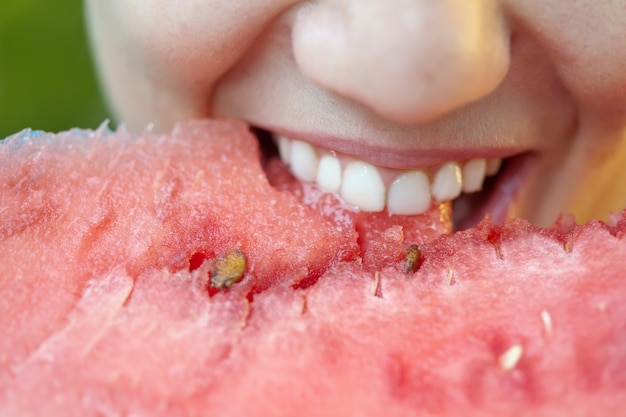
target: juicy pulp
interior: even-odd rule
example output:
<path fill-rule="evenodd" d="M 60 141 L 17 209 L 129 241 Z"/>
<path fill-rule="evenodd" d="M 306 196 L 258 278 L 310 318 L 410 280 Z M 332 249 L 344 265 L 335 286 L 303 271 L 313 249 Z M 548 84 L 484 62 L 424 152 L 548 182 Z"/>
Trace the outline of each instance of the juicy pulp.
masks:
<path fill-rule="evenodd" d="M 616 217 L 613 227 L 596 221 L 580 227 L 565 218 L 552 229 L 541 229 L 519 219 L 496 227 L 486 220 L 474 229 L 437 237 L 450 226 L 446 207 L 435 207 L 422 219 L 365 216 L 339 204 L 332 195 L 293 181 L 279 164 L 270 161 L 265 178 L 255 141 L 242 124 L 204 121 L 181 125 L 170 135 L 74 131 L 58 135 L 23 133 L 0 143 L 0 280 L 0 414 L 7 415 L 305 415 L 618 415 L 626 408 L 626 242 L 626 215 Z M 213 260 L 234 248 L 244 251 L 250 263 L 244 279 L 225 291 L 208 293 L 207 285 Z M 400 266 L 404 248 L 418 242 L 423 260 L 417 273 L 405 275 Z M 522 346 L 521 356 L 503 368 L 503 357 L 513 346 Z"/>

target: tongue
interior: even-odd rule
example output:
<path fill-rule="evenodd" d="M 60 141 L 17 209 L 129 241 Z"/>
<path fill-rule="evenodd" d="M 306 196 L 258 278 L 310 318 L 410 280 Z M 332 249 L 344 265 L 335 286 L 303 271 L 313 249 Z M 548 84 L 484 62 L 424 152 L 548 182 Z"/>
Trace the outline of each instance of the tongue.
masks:
<path fill-rule="evenodd" d="M 338 227 L 347 231 L 355 231 L 358 235 L 358 242 L 363 265 L 368 270 L 379 270 L 390 265 L 402 265 L 409 247 L 423 244 L 452 231 L 451 203 L 433 204 L 426 213 L 410 216 L 401 216 L 390 214 L 386 211 L 373 213 L 361 211 L 347 204 L 335 194 L 325 193 L 312 183 L 303 183 L 294 178 L 283 163 L 277 158 L 273 158 L 267 163 L 266 170 L 270 183 L 277 189 L 291 192 L 303 203 Z"/>

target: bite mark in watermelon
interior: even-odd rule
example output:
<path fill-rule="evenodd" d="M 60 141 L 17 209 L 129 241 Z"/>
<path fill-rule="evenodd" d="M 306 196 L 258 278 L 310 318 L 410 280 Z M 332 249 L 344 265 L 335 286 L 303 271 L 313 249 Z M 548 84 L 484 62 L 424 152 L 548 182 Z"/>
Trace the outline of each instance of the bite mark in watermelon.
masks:
<path fill-rule="evenodd" d="M 441 235 L 450 224 L 444 208 L 435 207 L 422 219 L 364 216 L 312 187 L 295 182 L 273 161 L 264 173 L 255 141 L 242 124 L 204 121 L 180 125 L 169 135 L 74 131 L 58 135 L 23 133 L 0 143 L 0 278 L 0 415 L 390 415 L 545 415 L 620 415 L 626 407 L 626 242 L 626 215 L 616 216 L 612 226 L 597 221 L 580 227 L 565 217 L 551 229 L 543 229 L 518 219 L 496 226 L 487 219 L 467 231 Z M 207 294 L 208 275 L 217 257 L 235 248 L 245 252 L 250 262 L 244 280 L 223 291 Z M 418 242 L 422 259 L 414 275 L 401 271 L 407 247 Z"/>

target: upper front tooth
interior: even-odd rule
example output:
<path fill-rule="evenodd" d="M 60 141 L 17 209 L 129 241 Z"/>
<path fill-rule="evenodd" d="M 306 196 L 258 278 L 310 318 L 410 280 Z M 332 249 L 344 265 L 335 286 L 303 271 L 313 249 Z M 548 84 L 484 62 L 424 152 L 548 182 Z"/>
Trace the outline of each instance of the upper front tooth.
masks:
<path fill-rule="evenodd" d="M 459 196 L 462 188 L 462 176 L 460 166 L 455 162 L 448 162 L 441 166 L 436 173 L 432 186 L 432 193 L 434 198 L 439 202 L 451 200 Z"/>
<path fill-rule="evenodd" d="M 420 214 L 426 212 L 430 206 L 431 200 L 429 179 L 424 172 L 415 170 L 404 173 L 395 178 L 389 187 L 387 203 L 388 212 L 404 215 L 411 215 Z"/>
<path fill-rule="evenodd" d="M 317 175 L 317 184 L 324 190 L 334 192 L 339 191 L 341 180 L 341 170 L 340 163 L 337 157 L 330 155 L 324 155 L 320 160 Z"/>
<path fill-rule="evenodd" d="M 345 201 L 358 207 L 365 211 L 375 212 L 384 210 L 385 204 L 385 187 L 377 168 L 367 163 L 360 161 L 355 161 L 348 164 L 344 170 L 340 194 Z"/>
<path fill-rule="evenodd" d="M 483 158 L 479 158 L 468 161 L 463 167 L 463 192 L 475 192 L 481 190 L 484 181 L 486 170 L 486 160 Z"/>
<path fill-rule="evenodd" d="M 316 179 L 318 167 L 318 156 L 312 145 L 306 142 L 292 140 L 290 147 L 290 155 L 289 159 L 293 175 L 302 181 L 313 181 Z"/>

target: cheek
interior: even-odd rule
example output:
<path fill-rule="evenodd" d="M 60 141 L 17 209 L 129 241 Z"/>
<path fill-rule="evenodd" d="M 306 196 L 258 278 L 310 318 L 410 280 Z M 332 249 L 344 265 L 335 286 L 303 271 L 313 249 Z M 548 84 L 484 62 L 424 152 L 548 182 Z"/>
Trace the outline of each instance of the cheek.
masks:
<path fill-rule="evenodd" d="M 269 0 L 265 1 L 247 0 L 188 0 L 184 2 L 172 2 L 168 0 L 85 0 L 92 47 L 102 85 L 114 117 L 134 129 L 142 129 L 150 123 L 157 131 L 169 130 L 177 120 L 192 117 L 202 117 L 211 114 L 210 103 L 214 84 L 240 57 L 270 22 L 295 0 Z"/>
<path fill-rule="evenodd" d="M 624 30 L 623 36 L 619 39 L 609 39 L 603 36 L 592 42 L 593 46 L 585 44 L 584 39 L 593 38 L 593 34 L 580 34 L 580 39 L 568 44 L 571 58 L 563 61 L 557 61 L 557 68 L 565 85 L 579 104 L 581 111 L 604 117 L 623 118 L 626 114 L 626 64 L 626 30 Z"/>
<path fill-rule="evenodd" d="M 121 32 L 128 49 L 148 77 L 159 82 L 170 83 L 195 91 L 204 91 L 240 57 L 268 23 L 285 9 L 292 2 L 285 0 L 262 1 L 250 0 L 237 1 L 211 0 L 191 0 L 183 3 L 160 0 L 142 2 L 111 0 L 111 12 L 115 15 L 114 19 L 121 24 Z"/>
<path fill-rule="evenodd" d="M 562 82 L 577 102 L 581 111 L 606 117 L 623 118 L 626 114 L 626 53 L 626 10 L 622 2 L 609 1 L 605 2 L 587 1 L 583 0 L 574 2 L 556 1 L 547 4 L 542 0 L 510 1 L 514 17 L 520 21 L 538 41 L 550 56 Z"/>

